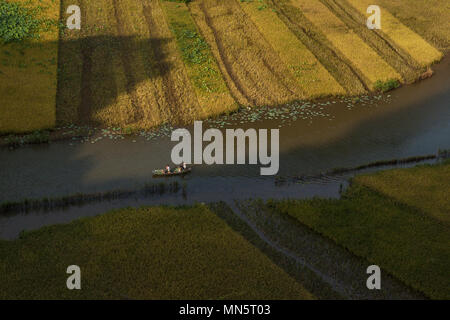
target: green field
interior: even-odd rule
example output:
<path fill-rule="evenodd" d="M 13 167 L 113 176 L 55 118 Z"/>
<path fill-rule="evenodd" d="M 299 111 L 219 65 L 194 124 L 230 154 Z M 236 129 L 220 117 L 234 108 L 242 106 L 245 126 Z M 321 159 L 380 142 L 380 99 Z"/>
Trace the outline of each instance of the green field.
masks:
<path fill-rule="evenodd" d="M 343 194 L 342 199 L 336 200 L 321 199 L 274 201 L 267 203 L 268 208 L 277 214 L 288 214 L 317 232 L 329 238 L 358 256 L 364 257 L 370 262 L 376 264 L 405 283 L 433 299 L 450 299 L 450 229 L 449 220 L 450 204 L 448 200 L 448 188 L 445 183 L 450 180 L 450 162 L 435 166 L 424 166 L 408 169 L 390 170 L 374 174 L 358 176 L 354 179 L 351 187 Z"/>
<path fill-rule="evenodd" d="M 204 205 L 198 205 L 191 207 L 159 207 L 117 210 L 94 218 L 81 219 L 66 225 L 57 225 L 24 234 L 20 239 L 10 242 L 0 240 L 0 288 L 0 299 L 309 299 L 314 298 L 304 288 L 240 235 L 234 231 L 220 218 Z M 82 274 L 82 289 L 70 291 L 66 287 L 66 267 L 74 264 L 80 266 Z"/>
<path fill-rule="evenodd" d="M 40 39 L 28 39 L 21 42 L 9 42 L 5 44 L 0 41 L 0 133 L 21 133 L 41 129 L 52 128 L 56 122 L 55 108 L 56 104 L 58 48 L 58 30 L 55 25 L 40 33 Z M 23 4 L 28 8 L 35 8 L 36 4 L 40 4 L 37 15 L 39 19 L 46 18 L 58 21 L 60 10 L 59 2 L 54 0 L 31 1 L 32 5 L 26 0 L 14 1 Z"/>

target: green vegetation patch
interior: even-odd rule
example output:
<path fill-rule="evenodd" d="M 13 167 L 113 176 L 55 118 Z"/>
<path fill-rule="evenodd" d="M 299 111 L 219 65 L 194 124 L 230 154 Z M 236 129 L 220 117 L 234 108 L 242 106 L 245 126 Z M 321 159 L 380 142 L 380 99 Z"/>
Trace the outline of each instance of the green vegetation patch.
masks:
<path fill-rule="evenodd" d="M 271 201 L 267 202 L 268 207 L 276 212 L 289 215 L 357 255 L 366 258 L 370 263 L 379 265 L 381 269 L 390 273 L 410 286 L 434 299 L 450 299 L 450 229 L 449 225 L 436 220 L 417 208 L 383 195 L 376 191 L 358 183 L 354 182 L 340 200 L 326 199 Z M 432 168 L 443 173 L 446 166 L 446 175 L 441 177 L 441 181 L 450 179 L 448 164 Z M 394 170 L 388 180 L 394 179 L 401 172 L 411 170 L 415 172 L 430 168 Z M 432 197 L 433 189 L 429 187 L 423 189 L 422 201 Z M 434 180 L 435 188 L 442 187 L 438 180 Z M 373 175 L 383 180 L 383 175 Z M 403 187 L 409 189 L 409 184 Z"/>
<path fill-rule="evenodd" d="M 23 4 L 16 2 L 11 2 L 4 0 L 0 0 L 0 43 L 4 44 L 12 42 L 17 42 L 30 39 L 39 39 L 40 33 L 47 31 L 53 26 L 58 24 L 58 22 L 52 19 L 41 17 L 41 12 L 46 9 L 40 5 L 33 7 L 29 7 Z"/>
<path fill-rule="evenodd" d="M 28 298 L 51 299 L 109 298 L 114 299 L 301 299 L 312 297 L 303 287 L 229 226 L 204 205 L 197 205 L 190 207 L 156 207 L 135 209 L 131 207 L 92 218 L 85 218 L 68 224 L 46 227 L 34 232 L 24 233 L 19 240 L 10 242 L 0 241 L 0 299 Z M 67 275 L 66 270 L 69 265 L 78 265 L 81 269 L 81 290 L 67 290 L 66 285 Z"/>
<path fill-rule="evenodd" d="M 20 136 L 18 135 L 8 135 L 5 139 L 6 145 L 10 148 L 14 148 L 27 144 L 35 144 L 48 143 L 49 141 L 50 135 L 49 131 L 43 130 L 38 130 L 29 134 Z"/>
<path fill-rule="evenodd" d="M 398 88 L 400 85 L 399 81 L 394 79 L 390 79 L 386 81 L 377 80 L 374 85 L 374 89 L 381 92 L 385 92 Z"/>

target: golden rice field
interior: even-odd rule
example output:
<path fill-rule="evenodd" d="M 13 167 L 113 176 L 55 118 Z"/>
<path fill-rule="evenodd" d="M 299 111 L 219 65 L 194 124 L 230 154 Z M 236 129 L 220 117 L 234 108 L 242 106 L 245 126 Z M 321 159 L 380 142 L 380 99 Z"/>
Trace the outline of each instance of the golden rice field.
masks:
<path fill-rule="evenodd" d="M 309 98 L 319 96 L 345 94 L 345 91 L 310 51 L 306 47 L 289 29 L 277 15 L 273 10 L 262 10 L 260 2 L 255 1 L 251 2 L 241 2 L 240 3 L 243 10 L 251 19 L 270 44 L 275 50 L 284 64 L 287 65 L 291 73 L 296 77 L 298 84 L 304 93 L 304 98 Z"/>
<path fill-rule="evenodd" d="M 404 25 L 384 8 L 380 8 L 383 23 L 380 33 L 382 33 L 384 38 L 388 38 L 400 48 L 404 50 L 416 61 L 423 67 L 427 66 L 441 59 L 443 54 L 429 44 L 421 37 L 406 26 Z M 373 1 L 367 0 L 346 0 L 363 14 L 366 11 L 367 7 L 371 5 Z"/>
<path fill-rule="evenodd" d="M 375 82 L 397 80 L 401 83 L 412 83 L 448 50 L 450 10 L 439 10 L 422 0 L 411 3 L 407 1 L 379 1 L 382 8 L 382 30 L 368 30 L 365 23 L 368 0 L 194 0 L 189 2 L 161 0 L 32 0 L 31 5 L 42 3 L 49 6 L 45 14 L 65 21 L 68 16 L 65 11 L 69 5 L 79 5 L 82 12 L 82 30 L 62 30 L 59 39 L 57 30 L 42 35 L 40 40 L 28 44 L 23 55 L 16 44 L 3 47 L 0 51 L 0 133 L 31 131 L 70 123 L 120 127 L 131 130 L 152 127 L 165 123 L 180 124 L 234 110 L 241 106 L 281 105 L 299 99 L 312 99 L 325 96 L 365 94 L 375 89 Z"/>
<path fill-rule="evenodd" d="M 378 0 L 377 2 L 391 14 L 399 20 L 403 24 L 418 34 L 441 52 L 447 52 L 450 48 L 450 20 L 448 16 L 450 9 L 450 5 L 449 1 L 435 0 L 394 1 L 388 0 Z"/>
<path fill-rule="evenodd" d="M 368 88 L 373 89 L 374 85 L 377 80 L 386 81 L 390 79 L 402 80 L 400 75 L 379 55 L 352 30 L 319 0 L 292 0 L 294 6 L 298 7 L 302 11 L 306 18 L 312 22 L 326 37 L 336 49 L 339 52 L 353 65 L 357 73 Z"/>

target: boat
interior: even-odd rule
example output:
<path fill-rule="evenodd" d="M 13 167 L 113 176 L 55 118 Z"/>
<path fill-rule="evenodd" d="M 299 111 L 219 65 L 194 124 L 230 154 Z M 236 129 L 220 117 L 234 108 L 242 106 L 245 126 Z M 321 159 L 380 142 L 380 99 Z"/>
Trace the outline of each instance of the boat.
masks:
<path fill-rule="evenodd" d="M 153 170 L 152 172 L 155 177 L 171 176 L 175 176 L 184 175 L 190 173 L 192 170 L 192 168 L 186 168 L 185 170 L 179 171 L 172 171 L 166 174 L 164 169 Z"/>

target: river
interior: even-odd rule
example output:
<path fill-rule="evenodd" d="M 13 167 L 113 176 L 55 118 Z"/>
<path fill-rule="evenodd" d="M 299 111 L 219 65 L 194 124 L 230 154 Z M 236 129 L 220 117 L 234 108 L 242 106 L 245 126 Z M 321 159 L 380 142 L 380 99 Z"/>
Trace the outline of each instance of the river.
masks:
<path fill-rule="evenodd" d="M 225 126 L 231 128 L 280 128 L 280 169 L 278 175 L 284 177 L 316 174 L 340 167 L 352 167 L 376 161 L 403 158 L 435 153 L 440 149 L 450 149 L 450 60 L 447 56 L 442 62 L 434 67 L 435 75 L 431 78 L 385 94 L 380 100 L 372 98 L 370 103 L 352 105 L 347 102 L 319 100 L 310 110 L 316 110 L 306 117 L 283 119 L 268 119 L 249 123 L 237 121 Z M 28 198 L 56 197 L 78 193 L 93 193 L 119 189 L 136 189 L 149 182 L 162 182 L 152 177 L 152 170 L 170 163 L 170 154 L 173 144 L 167 136 L 149 141 L 141 137 L 131 137 L 118 141 L 104 139 L 95 143 L 84 143 L 54 142 L 47 145 L 24 146 L 15 150 L 0 149 L 0 202 L 21 200 Z M 339 187 L 346 184 L 345 177 L 324 178 L 305 184 L 291 183 L 277 184 L 275 177 L 263 177 L 259 175 L 260 165 L 196 165 L 192 173 L 183 178 L 170 178 L 186 185 L 186 194 L 167 194 L 146 199 L 123 199 L 77 207 L 67 208 L 61 212 L 39 212 L 10 214 L 0 217 L 0 238 L 15 238 L 21 230 L 33 229 L 48 224 L 67 222 L 78 217 L 97 214 L 109 209 L 132 205 L 165 203 L 174 204 L 240 199 L 255 197 L 263 198 L 306 197 L 318 196 L 339 197 Z"/>

